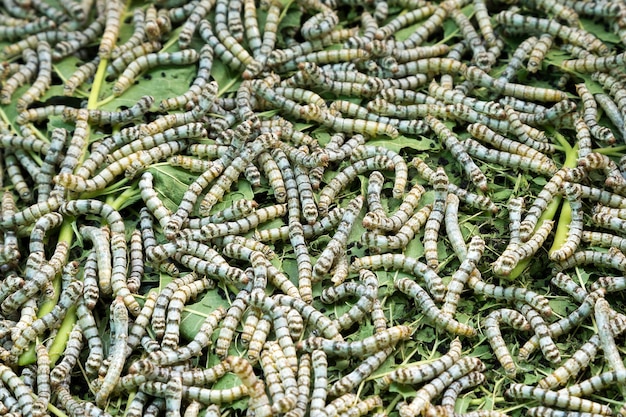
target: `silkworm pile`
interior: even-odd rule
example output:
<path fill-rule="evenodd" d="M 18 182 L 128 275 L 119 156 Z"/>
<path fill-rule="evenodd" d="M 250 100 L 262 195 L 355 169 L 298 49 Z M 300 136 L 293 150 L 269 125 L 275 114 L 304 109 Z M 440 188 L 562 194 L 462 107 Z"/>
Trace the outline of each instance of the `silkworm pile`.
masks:
<path fill-rule="evenodd" d="M 626 126 L 626 5 L 623 1 L 521 0 L 297 0 L 159 0 L 147 4 L 114 0 L 4 0 L 0 2 L 0 184 L 3 188 L 0 204 L 0 416 L 223 416 L 354 417 L 368 414 L 408 417 L 595 416 L 626 415 L 622 332 L 626 331 L 624 300 L 626 260 Z"/>

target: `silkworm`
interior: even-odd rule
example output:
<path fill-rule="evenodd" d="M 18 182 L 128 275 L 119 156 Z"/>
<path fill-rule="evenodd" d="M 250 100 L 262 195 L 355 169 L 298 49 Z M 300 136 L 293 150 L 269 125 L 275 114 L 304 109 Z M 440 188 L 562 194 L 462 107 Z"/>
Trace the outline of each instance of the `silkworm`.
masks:
<path fill-rule="evenodd" d="M 613 247 L 607 252 L 601 252 L 589 250 L 579 251 L 575 252 L 570 258 L 560 262 L 556 265 L 557 270 L 560 271 L 565 270 L 578 265 L 582 265 L 591 264 L 597 266 L 601 266 L 613 268 L 619 270 L 624 270 L 626 267 L 626 256 L 618 249 Z"/>
<path fill-rule="evenodd" d="M 395 282 L 395 287 L 402 292 L 414 298 L 419 304 L 425 316 L 437 326 L 442 328 L 455 334 L 470 336 L 475 335 L 476 330 L 470 326 L 459 322 L 446 314 L 442 314 L 441 310 L 437 307 L 432 299 L 424 289 L 419 286 L 416 282 L 403 278 Z"/>
<path fill-rule="evenodd" d="M 310 400 L 310 409 L 315 412 L 315 410 L 323 410 L 326 402 L 327 394 L 327 381 L 328 365 L 327 356 L 324 350 L 319 349 L 313 351 L 311 354 L 311 359 L 314 379 L 313 380 L 313 385 Z"/>
<path fill-rule="evenodd" d="M 516 329 L 526 331 L 531 329 L 530 325 L 524 316 L 515 310 L 509 309 L 499 309 L 491 312 L 484 321 L 485 334 L 494 353 L 504 369 L 506 374 L 512 377 L 516 376 L 517 367 L 513 360 L 504 340 L 501 335 L 499 322 L 503 322 Z"/>
<path fill-rule="evenodd" d="M 247 357 L 250 362 L 255 363 L 259 360 L 262 349 L 266 341 L 268 336 L 271 329 L 271 319 L 268 315 L 263 315 L 259 320 L 253 333 L 248 344 L 248 348 Z"/>
<path fill-rule="evenodd" d="M 433 178 L 433 186 L 435 190 L 435 200 L 433 203 L 433 208 L 424 227 L 424 236 L 423 240 L 424 250 L 424 254 L 426 261 L 428 267 L 434 270 L 438 268 L 439 263 L 438 258 L 437 245 L 438 235 L 441 224 L 444 219 L 445 209 L 445 204 L 447 196 L 448 177 L 442 167 L 438 167 Z"/>
<path fill-rule="evenodd" d="M 52 60 L 50 50 L 50 45 L 46 42 L 40 42 L 37 47 L 38 72 L 34 81 L 26 92 L 17 100 L 16 107 L 18 111 L 25 110 L 28 106 L 41 98 L 45 93 L 51 84 L 52 66 Z"/>
<path fill-rule="evenodd" d="M 321 299 L 323 303 L 330 303 L 335 302 L 339 299 L 351 294 L 359 296 L 358 301 L 345 313 L 338 317 L 335 321 L 337 327 L 341 329 L 346 329 L 351 327 L 354 323 L 362 321 L 368 313 L 370 313 L 377 298 L 377 293 L 378 281 L 375 275 L 371 271 L 365 270 L 361 270 L 360 275 L 365 284 L 358 284 L 354 281 L 344 282 L 335 287 L 328 288 L 323 291 Z"/>
<path fill-rule="evenodd" d="M 227 311 L 220 329 L 215 349 L 217 355 L 223 359 L 226 358 L 230 344 L 234 336 L 235 330 L 240 321 L 249 302 L 250 292 L 245 290 L 241 290 Z"/>
<path fill-rule="evenodd" d="M 625 369 L 609 324 L 610 318 L 610 314 L 612 309 L 609 303 L 603 298 L 598 298 L 595 303 L 594 310 L 594 315 L 598 329 L 598 333 L 602 349 L 608 365 L 612 370 L 619 371 L 624 371 Z"/>
<path fill-rule="evenodd" d="M 111 58 L 116 59 L 127 51 L 140 44 L 144 38 L 146 26 L 145 18 L 145 14 L 143 10 L 138 8 L 133 11 L 132 23 L 133 25 L 133 32 L 131 35 L 123 44 L 115 45 L 111 53 Z"/>
<path fill-rule="evenodd" d="M 77 308 L 78 323 L 82 331 L 89 348 L 89 354 L 85 364 L 85 369 L 88 374 L 97 374 L 103 361 L 104 357 L 103 343 L 99 333 L 97 327 L 93 314 L 86 304 L 82 299 Z"/>
<path fill-rule="evenodd" d="M 26 271 L 26 275 L 30 278 L 25 284 L 16 291 L 13 292 L 4 299 L 1 305 L 2 311 L 6 314 L 15 311 L 25 302 L 39 292 L 41 288 L 45 287 L 47 282 L 51 281 L 54 276 L 59 273 L 66 258 L 69 248 L 67 242 L 59 242 L 52 257 L 49 262 L 45 262 L 41 257 L 34 263 L 37 265 L 27 265 L 32 271 Z M 48 318 L 53 319 L 53 317 Z"/>
<path fill-rule="evenodd" d="M 619 130 L 623 137 L 626 133 L 622 127 L 620 127 L 624 125 L 624 118 L 620 110 L 615 102 L 612 97 L 607 94 L 602 93 L 598 93 L 593 95 L 599 105 L 604 110 L 606 115 L 616 128 Z"/>
<path fill-rule="evenodd" d="M 520 169 L 546 175 L 553 175 L 557 169 L 553 163 L 548 163 L 542 159 L 532 159 L 503 151 L 499 151 L 487 148 L 481 145 L 477 142 L 471 139 L 466 139 L 463 144 L 468 154 L 484 161 L 499 164 L 508 167 Z"/>
<path fill-rule="evenodd" d="M 55 60 L 60 60 L 76 52 L 85 47 L 92 42 L 95 42 L 104 29 L 105 21 L 104 15 L 101 15 L 101 17 L 94 20 L 77 35 L 75 31 L 72 35 L 63 37 L 57 41 L 52 52 L 52 58 Z"/>
<path fill-rule="evenodd" d="M 165 227 L 165 233 L 168 239 L 174 239 L 179 231 L 184 221 L 188 218 L 199 195 L 209 184 L 213 180 L 223 172 L 229 162 L 236 156 L 229 152 L 213 163 L 209 170 L 206 171 L 195 180 L 184 194 L 178 208 L 171 217 L 169 222 Z M 237 132 L 236 135 L 241 137 L 241 139 L 235 139 L 243 142 L 250 135 L 251 125 L 248 123 L 242 123 L 232 132 Z M 231 235 L 236 233 L 227 233 Z"/>
<path fill-rule="evenodd" d="M 466 256 L 462 261 L 460 266 L 453 274 L 450 282 L 448 283 L 447 290 L 442 308 L 442 314 L 454 315 L 463 287 L 475 269 L 477 264 L 480 260 L 485 249 L 485 241 L 479 236 L 473 236 L 469 244 Z"/>
<path fill-rule="evenodd" d="M 113 295 L 122 297 L 127 306 L 129 311 L 135 316 L 140 312 L 140 306 L 128 289 L 126 282 L 127 268 L 126 244 L 124 232 L 125 228 L 120 214 L 108 204 L 95 200 L 78 200 L 73 200 L 63 204 L 59 209 L 61 213 L 76 216 L 83 214 L 94 214 L 102 216 L 108 224 L 111 230 L 111 252 L 113 261 L 112 265 L 111 284 Z"/>
<path fill-rule="evenodd" d="M 465 16 L 461 10 L 457 8 L 453 8 L 448 12 L 457 25 L 465 42 L 468 44 L 472 51 L 473 56 L 471 61 L 481 69 L 486 69 L 490 68 L 496 58 L 488 54 L 485 47 L 482 42 L 479 35 L 467 16 Z"/>
<path fill-rule="evenodd" d="M 355 388 L 379 368 L 392 352 L 392 348 L 386 348 L 368 357 L 351 372 L 342 377 L 333 384 L 328 391 L 328 394 L 334 397 L 338 397 L 351 391 Z"/>
<path fill-rule="evenodd" d="M 530 52 L 527 65 L 527 69 L 530 73 L 534 73 L 538 71 L 545 56 L 551 47 L 553 42 L 553 36 L 549 34 L 542 34 L 537 41 Z"/>
<path fill-rule="evenodd" d="M 272 342 L 267 344 L 266 349 L 272 361 L 275 363 L 285 396 L 282 401 L 275 401 L 275 405 L 271 406 L 275 409 L 285 410 L 286 413 L 295 406 L 298 393 L 298 390 L 296 378 L 296 372 L 290 367 L 282 350 L 277 342 Z"/>
<path fill-rule="evenodd" d="M 161 343 L 163 348 L 167 350 L 174 350 L 178 347 L 179 337 L 179 330 L 182 313 L 185 303 L 190 300 L 194 299 L 202 292 L 215 286 L 212 282 L 205 278 L 185 285 L 180 286 L 172 295 L 168 307 L 165 329 Z"/>
<path fill-rule="evenodd" d="M 362 160 L 377 155 L 386 155 L 392 162 L 394 164 L 395 178 L 394 186 L 392 192 L 394 198 L 402 198 L 408 181 L 408 169 L 406 164 L 401 157 L 397 154 L 382 147 L 360 145 L 354 149 L 350 157 L 352 161 Z"/>
<path fill-rule="evenodd" d="M 77 192 L 98 190 L 104 188 L 118 176 L 126 171 L 126 176 L 133 178 L 140 169 L 151 164 L 155 161 L 162 159 L 179 152 L 187 145 L 181 141 L 171 141 L 146 150 L 142 150 L 135 152 L 116 161 L 107 166 L 94 177 L 87 179 L 81 177 L 74 174 L 66 173 L 61 173 L 52 178 L 56 183 Z"/>
<path fill-rule="evenodd" d="M 360 211 L 364 201 L 364 197 L 360 196 L 350 202 L 343 216 L 341 221 L 337 227 L 335 234 L 324 250 L 320 255 L 317 261 L 313 266 L 313 279 L 320 280 L 323 275 L 328 272 L 341 250 L 347 243 L 348 237 L 358 214 Z"/>
<path fill-rule="evenodd" d="M 0 92 L 0 101 L 3 104 L 9 104 L 13 93 L 21 86 L 27 83 L 35 74 L 37 70 L 37 64 L 38 60 L 36 52 L 31 49 L 26 49 L 23 54 L 25 64 L 21 66 L 19 70 L 6 80 Z"/>
<path fill-rule="evenodd" d="M 63 359 L 50 370 L 50 381 L 53 386 L 57 386 L 65 380 L 76 365 L 83 346 L 83 335 L 79 324 L 77 322 L 73 327 L 69 335 L 66 347 L 63 353 Z"/>
<path fill-rule="evenodd" d="M 441 405 L 444 408 L 453 412 L 459 393 L 463 390 L 477 386 L 481 384 L 485 381 L 485 377 L 483 373 L 477 371 L 473 371 L 454 382 L 445 390 L 442 396 Z"/>
<path fill-rule="evenodd" d="M 559 23 L 554 20 L 521 15 L 511 11 L 503 11 L 496 15 L 496 19 L 499 23 L 515 27 L 534 32 L 541 32 L 546 33 L 578 46 L 582 47 L 591 52 L 595 52 L 602 56 L 608 55 L 608 48 L 602 41 L 592 34 L 586 31 L 579 29 L 575 29 Z"/>
<path fill-rule="evenodd" d="M 85 262 L 83 274 L 83 281 L 84 285 L 83 292 L 83 299 L 85 304 L 89 310 L 93 310 L 99 298 L 99 291 L 97 271 L 97 255 L 93 249 L 89 253 Z"/>
<path fill-rule="evenodd" d="M 45 331 L 59 325 L 70 307 L 78 298 L 82 291 L 82 282 L 78 281 L 73 281 L 61 295 L 59 302 L 52 311 L 33 322 L 30 327 L 25 328 L 16 340 L 11 348 L 11 355 L 16 357 L 25 350 L 30 342 L 34 341 L 34 339 Z"/>
<path fill-rule="evenodd" d="M 111 304 L 111 329 L 114 335 L 109 354 L 109 365 L 98 390 L 95 395 L 96 404 L 100 407 L 104 407 L 107 400 L 119 380 L 127 354 L 128 325 L 129 321 L 128 311 L 122 296 L 118 296 Z"/>
<path fill-rule="evenodd" d="M 468 357 L 462 357 L 459 361 L 430 382 L 418 390 L 415 397 L 410 404 L 403 403 L 399 407 L 400 416 L 404 417 L 417 416 L 423 411 L 432 407 L 431 400 L 454 381 L 474 370 L 483 370 L 484 366 L 478 358 Z"/>
<path fill-rule="evenodd" d="M 98 54 L 101 59 L 108 59 L 111 55 L 112 51 L 114 47 L 119 33 L 123 6 L 119 1 L 113 1 L 106 4 L 104 12 L 105 14 L 105 27 L 98 50 Z"/>
<path fill-rule="evenodd" d="M 516 305 L 519 310 L 527 319 L 531 327 L 537 336 L 541 349 L 546 359 L 554 363 L 559 363 L 561 358 L 558 348 L 552 339 L 552 332 L 541 316 L 532 307 L 527 304 L 517 302 Z"/>
<path fill-rule="evenodd" d="M 299 298 L 289 297 L 291 296 L 277 294 L 273 298 L 278 305 L 287 306 L 294 309 L 300 314 L 304 321 L 314 328 L 323 336 L 327 339 L 341 340 L 339 329 L 335 324 L 335 323 L 322 314 L 320 311 L 309 305 L 304 301 Z"/>
<path fill-rule="evenodd" d="M 350 267 L 351 271 L 357 271 L 361 269 L 376 269 L 380 268 L 389 269 L 400 269 L 422 278 L 426 281 L 428 287 L 433 296 L 436 301 L 443 300 L 444 294 L 444 287 L 441 279 L 436 272 L 425 264 L 411 257 L 400 254 L 382 254 L 380 255 L 372 255 L 359 258 L 354 260 Z"/>
<path fill-rule="evenodd" d="M 592 401 L 575 397 L 563 392 L 556 392 L 537 387 L 520 384 L 511 384 L 505 392 L 505 396 L 512 399 L 536 399 L 544 405 L 549 406 L 555 405 L 559 407 L 574 411 L 588 412 L 593 413 L 607 415 L 611 415 L 611 411 L 609 407 Z"/>
<path fill-rule="evenodd" d="M 265 349 L 261 352 L 260 361 L 264 375 L 264 381 L 267 387 L 267 390 L 272 402 L 272 410 L 274 413 L 290 411 L 288 410 L 295 405 L 295 399 L 290 398 L 285 396 L 285 391 L 281 383 L 276 364 L 269 352 L 269 349 Z"/>
<path fill-rule="evenodd" d="M 7 132 L 3 132 L 3 134 L 0 138 L 0 142 L 4 148 L 15 149 L 21 149 L 38 153 L 46 153 L 50 149 L 49 144 L 34 136 L 31 129 L 24 126 L 20 126 L 20 130 L 23 134 L 21 137 L 7 134 Z M 36 109 L 29 109 L 29 113 L 31 110 L 36 112 Z"/>
<path fill-rule="evenodd" d="M 311 357 L 308 353 L 303 353 L 300 358 L 300 360 L 297 375 L 297 384 L 298 392 L 295 407 L 286 414 L 290 417 L 302 417 L 308 408 L 311 380 Z"/>
<path fill-rule="evenodd" d="M 476 186 L 482 190 L 487 190 L 487 183 L 486 178 L 482 172 L 473 162 L 471 158 L 467 154 L 454 134 L 440 121 L 433 117 L 427 116 L 425 119 L 436 134 L 439 136 L 443 143 L 450 151 L 463 167 L 464 170 L 468 176 Z"/>
<path fill-rule="evenodd" d="M 180 286 L 189 284 L 197 279 L 197 274 L 190 273 L 178 278 L 167 284 L 165 288 L 161 290 L 155 304 L 154 310 L 152 313 L 151 324 L 157 338 L 161 338 L 165 332 L 166 318 L 166 311 L 169 301 L 174 293 Z M 145 250 L 148 254 L 148 249 Z"/>
<path fill-rule="evenodd" d="M 550 407 L 542 406 L 530 407 L 532 408 L 527 409 L 526 414 L 533 417 L 563 417 L 568 416 L 572 417 L 579 416 L 581 417 L 586 415 L 590 416 L 601 416 L 601 414 L 596 414 L 580 412 L 560 410 L 555 409 Z"/>
<path fill-rule="evenodd" d="M 568 174 L 567 170 L 561 169 L 555 173 L 548 183 L 544 187 L 535 200 L 533 204 L 529 209 L 527 214 L 520 226 L 520 236 L 523 241 L 527 241 L 536 225 L 537 221 L 549 202 L 562 186 Z"/>
<path fill-rule="evenodd" d="M 450 344 L 450 348 L 447 353 L 434 361 L 421 364 L 415 364 L 402 368 L 398 368 L 383 377 L 381 383 L 387 386 L 393 382 L 404 384 L 418 384 L 422 382 L 430 380 L 443 372 L 449 368 L 460 359 L 461 355 L 462 344 L 457 337 Z"/>
<path fill-rule="evenodd" d="M 383 155 L 369 158 L 362 160 L 358 160 L 337 174 L 320 193 L 318 203 L 318 211 L 320 215 L 326 215 L 331 202 L 338 193 L 351 181 L 359 174 L 369 170 L 393 169 L 395 166 L 389 158 Z"/>
<path fill-rule="evenodd" d="M 228 190 L 232 183 L 236 181 L 239 175 L 252 160 L 267 147 L 273 146 L 277 139 L 275 135 L 269 134 L 262 134 L 242 150 L 240 154 L 232 160 L 231 164 L 225 169 L 215 183 L 209 190 L 201 203 L 200 210 L 201 215 L 208 214 L 212 207 Z"/>
<path fill-rule="evenodd" d="M 341 129 L 341 124 L 338 129 L 339 132 L 368 134 L 373 136 L 383 134 L 392 137 L 396 137 L 397 133 L 408 134 L 420 134 L 424 133 L 428 130 L 428 126 L 423 120 L 405 120 L 377 115 L 370 112 L 365 108 L 344 100 L 336 100 L 329 107 L 330 112 L 334 110 L 358 119 L 348 119 L 350 124 L 345 123 L 347 128 Z M 321 117 L 325 115 L 327 124 L 330 128 L 340 121 L 327 117 L 328 112 L 323 114 L 311 105 L 303 110 L 311 113 L 307 113 L 307 117 L 312 114 Z M 397 88 L 417 88 L 412 84 L 405 86 L 393 84 Z M 409 77 L 401 80 L 407 80 Z"/>
<path fill-rule="evenodd" d="M 399 15 L 392 19 L 385 25 L 377 29 L 375 33 L 375 38 L 381 40 L 387 38 L 402 28 L 410 25 L 431 15 L 435 12 L 436 8 L 431 5 L 426 5 L 422 7 L 412 10 L 407 13 Z"/>
<path fill-rule="evenodd" d="M 146 297 L 144 304 L 140 312 L 135 319 L 128 332 L 129 334 L 127 343 L 129 351 L 134 350 L 139 344 L 146 333 L 152 315 L 155 308 L 156 302 L 158 295 L 156 292 L 149 292 Z"/>
<path fill-rule="evenodd" d="M 222 320 L 226 313 L 225 308 L 219 307 L 210 313 L 203 322 L 200 327 L 194 338 L 188 345 L 179 347 L 176 351 L 157 351 L 149 354 L 149 359 L 157 364 L 164 365 L 174 364 L 179 362 L 183 362 L 192 357 L 200 355 L 202 350 L 207 347 L 210 342 L 211 335 L 218 326 L 218 322 Z"/>
<path fill-rule="evenodd" d="M 505 117 L 504 109 L 500 104 L 492 101 L 483 101 L 468 97 L 459 91 L 446 88 L 432 80 L 429 86 L 429 93 L 431 96 L 450 104 L 454 104 L 459 103 L 467 106 L 478 112 L 485 113 L 495 118 L 500 119 Z M 393 91 L 388 90 L 387 97 Z M 394 99 L 392 95 L 390 99 Z"/>
<path fill-rule="evenodd" d="M 587 295 L 589 293 L 577 283 L 568 275 L 564 273 L 560 272 L 550 280 L 551 283 L 564 291 L 572 297 L 578 302 L 582 302 Z M 598 288 L 592 288 L 593 291 Z"/>
<path fill-rule="evenodd" d="M 264 390 L 265 385 L 262 380 L 257 379 L 249 362 L 242 358 L 233 356 L 229 356 L 227 360 L 230 364 L 233 372 L 241 379 L 243 383 L 248 389 L 250 397 L 250 403 L 249 405 L 256 415 L 263 416 L 272 416 L 272 411 L 269 404 L 269 400 Z"/>
<path fill-rule="evenodd" d="M 361 241 L 370 247 L 372 252 L 381 252 L 388 251 L 392 249 L 402 248 L 406 247 L 409 243 L 427 222 L 432 211 L 432 204 L 428 204 L 415 213 L 402 225 L 395 235 L 384 235 L 377 233 L 379 231 L 367 232 L 361 236 Z M 367 221 L 373 220 L 376 223 L 381 216 L 370 215 Z"/>
<path fill-rule="evenodd" d="M 388 217 L 380 215 L 370 212 L 366 214 L 363 220 L 363 226 L 369 229 L 378 229 L 386 231 L 398 231 L 410 218 L 419 203 L 421 197 L 425 191 L 422 185 L 416 183 L 406 195 L 403 201 L 394 214 Z"/>
<path fill-rule="evenodd" d="M 581 305 L 575 310 L 567 316 L 549 325 L 550 333 L 555 337 L 568 333 L 583 321 L 587 317 L 592 313 L 593 307 L 598 299 L 604 297 L 605 291 L 603 288 L 595 290 L 586 295 L 582 301 Z M 522 359 L 528 359 L 533 350 L 535 350 L 538 345 L 538 337 L 535 335 L 520 348 L 518 356 Z"/>
<path fill-rule="evenodd" d="M 97 125 L 116 124 L 126 123 L 141 116 L 149 110 L 154 101 L 153 96 L 143 96 L 133 105 L 127 109 L 116 112 L 112 112 L 100 110 L 88 110 L 88 120 L 89 122 Z M 71 112 L 71 108 L 63 112 L 64 119 L 73 121 L 75 112 Z"/>
<path fill-rule="evenodd" d="M 563 389 L 563 391 L 575 396 L 580 397 L 584 395 L 588 395 L 601 390 L 613 384 L 617 383 L 624 378 L 624 374 L 623 370 L 614 370 L 612 371 L 607 371 L 595 376 Z"/>
<path fill-rule="evenodd" d="M 9 390 L 13 392 L 13 396 L 16 398 L 19 409 L 22 413 L 32 413 L 34 402 L 32 389 L 27 386 L 11 368 L 4 364 L 0 364 L 0 378 Z"/>
<path fill-rule="evenodd" d="M 571 357 L 552 373 L 539 381 L 538 385 L 543 388 L 547 389 L 551 389 L 560 385 L 564 385 L 571 376 L 577 375 L 580 371 L 588 366 L 590 362 L 594 359 L 597 352 L 600 347 L 600 341 L 599 336 L 595 334 L 577 350 L 573 353 Z"/>
<path fill-rule="evenodd" d="M 501 150 L 522 156 L 524 156 L 536 161 L 548 172 L 554 173 L 557 169 L 553 161 L 542 153 L 534 149 L 527 145 L 508 139 L 492 130 L 488 126 L 478 123 L 468 125 L 467 129 L 470 134 L 484 142 L 488 143 Z"/>
<path fill-rule="evenodd" d="M 197 62 L 199 58 L 198 52 L 189 49 L 178 52 L 169 53 L 165 52 L 159 53 L 152 53 L 138 57 L 127 66 L 116 82 L 113 88 L 114 94 L 118 96 L 128 89 L 140 73 L 149 69 L 162 65 L 188 65 Z"/>
<path fill-rule="evenodd" d="M 99 287 L 104 295 L 111 295 L 112 291 L 111 283 L 112 267 L 112 262 L 110 246 L 110 234 L 108 228 L 99 228 L 88 226 L 82 226 L 80 230 L 82 236 L 92 242 L 96 258 L 98 271 Z"/>
<path fill-rule="evenodd" d="M 247 388 L 243 385 L 239 385 L 232 388 L 222 389 L 210 389 L 191 386 L 183 385 L 182 395 L 183 399 L 200 401 L 204 405 L 229 403 L 233 402 L 244 396 L 249 394 Z M 151 395 L 157 395 L 161 397 L 165 397 L 166 387 L 166 383 L 154 381 L 148 381 L 139 385 L 139 389 Z"/>
<path fill-rule="evenodd" d="M 32 192 L 21 172 L 16 156 L 13 154 L 5 154 L 4 158 L 6 170 L 10 180 L 21 199 L 27 202 L 32 201 Z"/>

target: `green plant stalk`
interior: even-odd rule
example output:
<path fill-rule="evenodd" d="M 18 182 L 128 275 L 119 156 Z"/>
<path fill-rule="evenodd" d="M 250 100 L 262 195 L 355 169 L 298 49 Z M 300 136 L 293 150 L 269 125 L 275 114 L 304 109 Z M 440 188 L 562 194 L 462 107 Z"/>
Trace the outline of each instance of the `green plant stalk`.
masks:
<path fill-rule="evenodd" d="M 616 156 L 621 157 L 626 151 L 626 145 L 619 145 L 621 146 L 616 146 L 601 148 L 597 148 L 593 150 L 596 153 L 598 153 L 609 156 Z"/>
<path fill-rule="evenodd" d="M 76 310 L 75 305 L 68 310 L 52 343 L 50 350 L 50 356 L 51 364 L 55 364 L 64 351 L 71 331 L 77 320 Z M 100 63 L 95 76 L 87 106 L 88 109 L 96 109 L 98 104 L 97 100 L 106 76 L 107 59 L 103 59 Z M 59 275 L 53 280 L 53 284 L 55 291 L 55 296 L 51 299 L 44 302 L 39 309 L 38 314 L 38 318 L 50 312 L 54 307 L 57 304 L 61 289 L 61 276 Z M 67 243 L 70 248 L 72 244 L 74 236 L 72 226 L 72 221 L 66 219 L 62 224 L 59 236 L 58 241 Z M 34 363 L 37 360 L 33 343 L 28 350 L 23 353 L 18 359 L 18 365 L 23 366 Z M 83 159 L 86 154 L 86 146 L 82 153 Z"/>
<path fill-rule="evenodd" d="M 50 362 L 53 366 L 61 356 L 65 350 L 69 336 L 77 320 L 76 310 L 76 306 L 72 306 L 68 310 L 64 319 L 61 324 L 56 336 L 51 345 L 49 351 Z"/>
<path fill-rule="evenodd" d="M 571 207 L 569 202 L 566 198 L 563 202 L 559 217 L 559 219 L 552 247 L 549 250 L 549 254 L 560 248 L 566 240 L 571 222 Z M 564 167 L 573 168 L 577 166 L 578 150 L 578 145 L 573 147 L 569 146 L 566 149 L 565 145 L 569 145 L 565 139 L 561 134 L 557 133 L 555 136 L 559 142 L 561 142 L 566 152 L 566 158 L 564 163 Z"/>
<path fill-rule="evenodd" d="M 37 315 L 39 318 L 48 313 L 57 305 L 61 290 L 61 277 L 59 274 L 53 281 L 54 293 L 53 297 L 43 302 L 38 311 Z M 66 242 L 70 247 L 73 240 L 73 231 L 70 222 L 66 221 L 62 225 L 57 242 Z M 31 344 L 27 350 L 18 357 L 18 365 L 23 366 L 31 364 L 36 361 L 35 345 Z M 71 311 L 68 311 L 65 318 L 62 323 L 58 334 L 61 334 L 61 331 Z M 53 343 L 57 341 L 58 337 L 55 337 L 55 341 Z M 67 342 L 67 337 L 64 341 Z M 69 337 L 69 331 L 67 335 Z"/>
<path fill-rule="evenodd" d="M 553 243 L 548 252 L 549 256 L 550 255 L 561 247 L 565 241 L 568 234 L 570 224 L 572 215 L 571 210 L 571 206 L 568 200 L 566 198 L 563 202 L 559 216 L 559 221 L 556 229 Z"/>
<path fill-rule="evenodd" d="M 550 220 L 554 219 L 561 206 L 559 221 L 556 230 L 553 244 L 549 251 L 551 253 L 562 245 L 566 238 L 571 220 L 571 208 L 567 200 L 563 201 L 562 196 L 558 195 L 548 204 L 546 209 L 540 217 L 537 223 L 535 230 L 540 227 L 544 220 Z M 577 165 L 578 151 L 578 144 L 572 147 L 567 141 L 563 135 L 555 131 L 554 136 L 561 146 L 565 153 L 565 160 L 563 164 L 563 168 L 575 168 Z M 533 258 L 531 257 L 519 262 L 517 266 L 512 270 L 508 278 L 510 280 L 516 279 L 527 267 Z"/>
<path fill-rule="evenodd" d="M 128 187 L 125 191 L 118 195 L 112 194 L 108 196 L 106 200 L 106 204 L 110 205 L 114 210 L 119 211 L 125 204 L 127 200 L 136 196 L 139 191 L 136 187 Z"/>
<path fill-rule="evenodd" d="M 67 417 L 69 416 L 65 413 L 63 411 L 52 404 L 50 403 L 48 403 L 47 411 L 54 415 L 58 417 Z"/>

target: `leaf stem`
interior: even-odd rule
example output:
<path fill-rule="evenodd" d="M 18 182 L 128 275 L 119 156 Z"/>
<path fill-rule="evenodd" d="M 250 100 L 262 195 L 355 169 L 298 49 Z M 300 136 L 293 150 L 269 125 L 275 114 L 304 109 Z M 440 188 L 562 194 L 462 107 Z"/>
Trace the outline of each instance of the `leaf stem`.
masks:
<path fill-rule="evenodd" d="M 47 408 L 51 413 L 52 414 L 59 417 L 67 417 L 69 416 L 65 413 L 63 411 L 52 404 L 50 403 L 48 403 L 48 407 Z"/>
<path fill-rule="evenodd" d="M 54 296 L 43 302 L 39 308 L 37 316 L 39 318 L 52 311 L 52 310 L 57 304 L 61 290 L 61 276 L 59 275 L 53 280 Z M 70 248 L 73 241 L 73 231 L 71 223 L 66 220 L 62 225 L 59 233 L 58 242 L 66 242 Z M 36 361 L 35 344 L 31 343 L 28 349 L 19 356 L 18 361 L 18 365 L 23 366 L 31 364 Z M 65 318 L 62 323 L 62 327 L 70 314 L 69 310 Z M 58 337 L 55 337 L 53 344 L 57 342 Z M 64 341 L 67 342 L 67 337 Z M 59 332 L 57 336 L 61 333 Z"/>
<path fill-rule="evenodd" d="M 571 207 L 569 202 L 566 198 L 563 202 L 559 217 L 559 221 L 555 233 L 553 244 L 549 250 L 549 254 L 550 254 L 561 247 L 565 241 L 567 237 L 571 221 Z M 577 167 L 578 145 L 577 145 L 566 150 L 566 158 L 564 163 L 564 167 L 571 168 Z M 566 139 L 559 133 L 555 131 L 555 136 L 560 142 Z"/>
<path fill-rule="evenodd" d="M 117 211 L 118 211 L 125 207 L 126 203 L 134 198 L 138 193 L 138 189 L 135 187 L 128 187 L 125 191 L 118 195 L 117 196 L 113 194 L 108 197 L 106 202 Z"/>
<path fill-rule="evenodd" d="M 550 249 L 550 253 L 554 250 L 562 245 L 567 233 L 571 219 L 571 209 L 567 200 L 564 200 L 562 206 L 553 244 Z M 578 144 L 572 147 L 563 135 L 554 131 L 554 136 L 565 152 L 565 160 L 563 164 L 563 168 L 574 168 L 577 164 Z M 540 227 L 544 220 L 549 220 L 554 219 L 563 200 L 561 195 L 556 195 L 544 211 L 538 220 L 535 231 Z M 519 262 L 517 266 L 512 271 L 508 278 L 512 280 L 518 277 L 524 271 L 534 257 L 530 257 Z"/>

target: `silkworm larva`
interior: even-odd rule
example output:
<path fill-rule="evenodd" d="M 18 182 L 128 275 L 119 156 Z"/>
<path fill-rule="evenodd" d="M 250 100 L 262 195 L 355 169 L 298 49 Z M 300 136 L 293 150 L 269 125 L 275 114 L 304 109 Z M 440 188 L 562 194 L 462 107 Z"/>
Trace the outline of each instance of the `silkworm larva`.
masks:
<path fill-rule="evenodd" d="M 570 410 L 607 415 L 611 415 L 612 413 L 609 407 L 592 401 L 575 397 L 563 392 L 556 392 L 537 387 L 520 384 L 511 384 L 505 392 L 505 397 L 513 399 L 535 399 L 547 406 L 556 406 Z"/>
<path fill-rule="evenodd" d="M 434 361 L 421 364 L 416 364 L 401 368 L 396 369 L 382 378 L 382 384 L 386 386 L 395 381 L 402 384 L 416 384 L 427 381 L 442 373 L 449 368 L 460 359 L 462 346 L 459 339 L 455 338 L 450 344 L 450 348 L 447 353 Z"/>
<path fill-rule="evenodd" d="M 399 412 L 402 417 L 414 417 L 431 408 L 432 408 L 431 401 L 435 396 L 439 394 L 454 381 L 474 370 L 480 371 L 484 370 L 484 366 L 478 358 L 466 356 L 462 358 L 455 364 L 434 379 L 429 383 L 425 385 L 416 392 L 416 397 L 408 404 L 404 403 L 399 406 Z"/>

